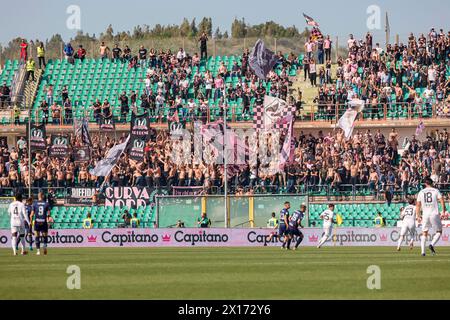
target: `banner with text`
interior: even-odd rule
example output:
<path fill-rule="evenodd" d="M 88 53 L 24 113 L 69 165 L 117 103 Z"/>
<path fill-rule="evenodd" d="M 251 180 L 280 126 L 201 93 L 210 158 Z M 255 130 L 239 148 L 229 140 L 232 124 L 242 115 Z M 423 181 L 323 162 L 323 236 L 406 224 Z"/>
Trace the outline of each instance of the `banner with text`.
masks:
<path fill-rule="evenodd" d="M 192 247 L 196 246 L 203 247 L 249 247 L 280 246 L 281 242 L 275 237 L 269 241 L 269 237 L 274 229 L 223 229 L 213 228 L 209 229 L 183 228 L 172 228 L 170 229 L 72 229 L 50 230 L 48 238 L 49 247 Z M 395 247 L 400 235 L 400 228 L 381 228 L 377 229 L 367 228 L 337 228 L 335 233 L 325 246 L 345 247 L 350 246 L 390 246 Z M 317 246 L 322 233 L 322 228 L 309 228 L 301 230 L 305 237 L 301 246 Z M 10 248 L 11 234 L 9 230 L 0 230 L 0 248 Z M 445 229 L 437 246 L 450 246 L 450 229 Z M 418 246 L 420 242 L 418 234 L 414 239 Z M 428 239 L 432 240 L 433 232 Z"/>

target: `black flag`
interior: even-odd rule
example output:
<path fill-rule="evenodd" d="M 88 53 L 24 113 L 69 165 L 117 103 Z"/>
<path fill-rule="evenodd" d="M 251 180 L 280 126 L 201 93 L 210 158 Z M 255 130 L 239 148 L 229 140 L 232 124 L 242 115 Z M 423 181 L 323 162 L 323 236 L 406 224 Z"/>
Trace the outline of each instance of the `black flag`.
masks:
<path fill-rule="evenodd" d="M 134 160 L 140 162 L 144 161 L 144 157 L 145 151 L 144 151 L 146 143 L 145 139 L 146 138 L 133 136 L 128 146 L 128 152 L 129 158 Z"/>
<path fill-rule="evenodd" d="M 250 55 L 249 60 L 249 66 L 260 79 L 266 80 L 267 75 L 273 68 L 278 61 L 278 57 L 270 50 L 266 48 L 264 42 L 260 39 L 258 39 Z"/>
<path fill-rule="evenodd" d="M 101 117 L 100 120 L 100 130 L 107 132 L 114 131 L 115 131 L 115 124 L 114 120 L 113 115 L 108 116 L 110 117 Z"/>
<path fill-rule="evenodd" d="M 53 158 L 64 158 L 68 156 L 69 152 L 69 140 L 67 135 L 52 135 L 51 141 L 51 145 L 49 149 L 49 156 Z"/>
<path fill-rule="evenodd" d="M 44 124 L 38 125 L 32 123 L 31 126 L 27 126 L 27 136 L 29 139 L 29 145 L 31 149 L 31 150 L 35 150 L 46 151 L 47 147 L 46 138 L 46 131 L 45 126 Z"/>
<path fill-rule="evenodd" d="M 91 160 L 90 151 L 90 147 L 86 146 L 81 146 L 83 147 L 77 147 L 77 148 L 73 150 L 73 157 L 75 162 L 88 162 Z"/>
<path fill-rule="evenodd" d="M 138 116 L 133 113 L 132 114 L 130 127 L 130 131 L 131 139 L 135 137 L 144 137 L 146 142 L 147 140 L 149 135 L 150 129 L 150 122 L 147 112 L 142 115 Z"/>

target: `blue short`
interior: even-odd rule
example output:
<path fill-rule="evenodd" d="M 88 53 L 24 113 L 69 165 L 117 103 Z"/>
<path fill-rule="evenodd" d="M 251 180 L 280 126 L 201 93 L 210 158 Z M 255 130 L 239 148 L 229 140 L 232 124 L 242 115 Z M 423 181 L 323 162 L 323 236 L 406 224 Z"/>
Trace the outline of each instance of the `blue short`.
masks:
<path fill-rule="evenodd" d="M 278 234 L 279 236 L 283 236 L 286 235 L 288 230 L 287 229 L 285 224 L 280 224 L 279 226 L 279 230 Z"/>
<path fill-rule="evenodd" d="M 288 233 L 289 235 L 294 236 L 300 236 L 301 234 L 300 230 L 297 228 L 289 228 Z"/>

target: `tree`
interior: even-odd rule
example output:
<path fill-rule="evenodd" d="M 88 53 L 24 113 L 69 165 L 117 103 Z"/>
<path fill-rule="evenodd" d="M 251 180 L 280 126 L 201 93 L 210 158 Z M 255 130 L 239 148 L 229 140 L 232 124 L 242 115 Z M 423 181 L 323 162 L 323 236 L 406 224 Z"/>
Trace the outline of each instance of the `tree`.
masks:
<path fill-rule="evenodd" d="M 189 21 L 185 18 L 184 17 L 183 21 L 180 26 L 180 36 L 185 37 L 187 37 L 189 34 L 190 30 L 190 26 Z"/>
<path fill-rule="evenodd" d="M 229 38 L 228 31 L 225 31 L 223 35 L 224 40 L 225 39 L 228 39 Z"/>
<path fill-rule="evenodd" d="M 217 27 L 214 34 L 214 38 L 217 39 L 221 39 L 223 36 L 221 32 L 219 27 Z"/>
<path fill-rule="evenodd" d="M 240 20 L 239 20 L 236 18 L 235 18 L 232 24 L 231 29 L 231 36 L 234 38 L 241 38 L 245 37 L 247 33 L 245 21 L 244 19 Z"/>
<path fill-rule="evenodd" d="M 197 35 L 198 31 L 198 30 L 196 26 L 196 21 L 194 17 L 193 19 L 190 26 L 190 30 L 189 37 L 193 38 L 194 37 Z"/>

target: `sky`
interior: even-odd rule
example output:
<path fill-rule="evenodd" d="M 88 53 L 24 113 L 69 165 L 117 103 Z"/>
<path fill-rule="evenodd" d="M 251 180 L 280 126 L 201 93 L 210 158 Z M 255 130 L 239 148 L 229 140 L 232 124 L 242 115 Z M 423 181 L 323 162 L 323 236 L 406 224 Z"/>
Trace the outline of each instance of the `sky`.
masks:
<path fill-rule="evenodd" d="M 272 20 L 285 26 L 295 25 L 301 31 L 307 26 L 301 13 L 305 12 L 319 22 L 323 33 L 347 39 L 349 32 L 360 38 L 368 31 L 367 20 L 370 16 L 366 12 L 369 6 L 376 5 L 380 10 L 382 19 L 380 29 L 371 30 L 376 41 L 384 43 L 384 14 L 388 10 L 391 29 L 391 40 L 395 39 L 395 34 L 399 34 L 401 39 L 406 39 L 410 32 L 419 33 L 428 32 L 431 27 L 442 28 L 446 31 L 450 30 L 450 1 L 446 0 L 327 0 L 315 1 L 293 0 L 226 0 L 222 1 L 208 0 L 89 0 L 2 0 L 3 7 L 7 9 L 0 20 L 0 44 L 6 44 L 15 37 L 44 40 L 58 32 L 66 41 L 77 32 L 68 28 L 66 23 L 69 17 L 66 11 L 69 6 L 74 5 L 78 6 L 81 12 L 80 21 L 82 30 L 91 34 L 98 34 L 104 31 L 110 23 L 115 31 L 132 31 L 134 26 L 147 24 L 152 27 L 156 24 L 180 24 L 184 16 L 190 20 L 195 17 L 198 23 L 204 15 L 213 19 L 213 31 L 218 26 L 223 30 L 230 30 L 232 20 L 236 17 L 245 19 L 248 23 L 257 24 Z"/>

